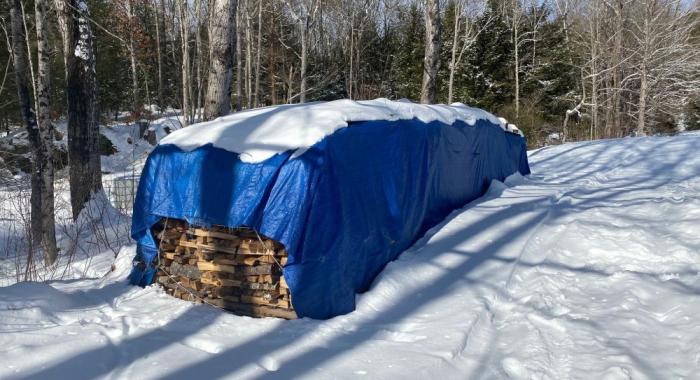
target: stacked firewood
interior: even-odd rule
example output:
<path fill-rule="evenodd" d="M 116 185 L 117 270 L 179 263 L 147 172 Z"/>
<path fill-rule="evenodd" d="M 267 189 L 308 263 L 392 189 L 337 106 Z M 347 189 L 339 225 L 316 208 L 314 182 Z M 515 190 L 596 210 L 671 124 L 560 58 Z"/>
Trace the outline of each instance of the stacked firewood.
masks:
<path fill-rule="evenodd" d="M 247 228 L 232 228 L 220 227 L 202 228 L 191 226 L 182 221 L 168 219 L 160 222 L 153 227 L 153 233 L 159 245 L 159 259 L 157 281 L 173 296 L 189 301 L 206 303 L 238 314 L 259 317 L 274 317 L 293 319 L 297 317 L 292 307 L 289 289 L 282 275 L 283 268 L 287 261 L 287 252 L 281 244 L 259 234 L 254 230 Z"/>

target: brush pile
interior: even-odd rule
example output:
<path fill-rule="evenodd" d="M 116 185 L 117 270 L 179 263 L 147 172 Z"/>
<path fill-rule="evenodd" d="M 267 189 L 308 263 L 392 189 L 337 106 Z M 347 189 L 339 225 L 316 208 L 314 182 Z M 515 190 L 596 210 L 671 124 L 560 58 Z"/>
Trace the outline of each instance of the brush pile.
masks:
<path fill-rule="evenodd" d="M 282 244 L 258 234 L 255 230 L 247 228 L 231 228 L 215 226 L 208 228 L 202 228 L 189 225 L 183 221 L 169 219 L 163 220 L 153 226 L 153 235 L 159 244 L 159 258 L 157 282 L 164 287 L 169 294 L 187 301 L 201 302 L 227 310 L 236 314 L 257 317 L 276 317 L 288 319 L 298 318 L 292 307 L 290 291 L 282 275 L 284 265 L 287 263 L 287 253 Z"/>

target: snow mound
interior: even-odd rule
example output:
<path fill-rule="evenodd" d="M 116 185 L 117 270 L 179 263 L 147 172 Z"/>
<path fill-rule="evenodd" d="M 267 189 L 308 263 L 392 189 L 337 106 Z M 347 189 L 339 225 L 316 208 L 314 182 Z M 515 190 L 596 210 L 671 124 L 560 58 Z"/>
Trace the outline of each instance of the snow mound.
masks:
<path fill-rule="evenodd" d="M 279 153 L 290 150 L 305 150 L 329 135 L 353 122 L 384 120 L 391 121 L 411 119 L 415 118 L 425 123 L 436 121 L 451 125 L 458 119 L 473 127 L 478 120 L 486 120 L 505 129 L 503 122 L 488 112 L 459 103 L 449 105 L 430 105 L 416 104 L 406 100 L 396 101 L 381 98 L 367 101 L 337 100 L 335 101 L 265 107 L 236 113 L 178 130 L 161 140 L 159 144 L 173 144 L 186 151 L 190 151 L 210 143 L 215 147 L 239 154 L 242 161 L 251 163 L 263 161 Z"/>

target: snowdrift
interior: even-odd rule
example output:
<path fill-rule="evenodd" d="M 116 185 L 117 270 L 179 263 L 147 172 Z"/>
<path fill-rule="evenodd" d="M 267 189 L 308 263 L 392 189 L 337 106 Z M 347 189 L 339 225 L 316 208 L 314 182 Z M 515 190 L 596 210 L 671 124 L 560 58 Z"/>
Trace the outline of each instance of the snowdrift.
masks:
<path fill-rule="evenodd" d="M 134 208 L 132 236 L 139 243 L 135 260 L 150 264 L 158 252 L 150 228 L 162 218 L 182 219 L 193 225 L 247 226 L 283 244 L 290 254 L 283 274 L 292 294 L 293 307 L 300 317 L 327 318 L 354 310 L 356 293 L 366 291 L 382 268 L 455 209 L 483 195 L 492 179 L 502 180 L 514 173 L 529 174 L 525 140 L 521 134 L 512 132 L 494 116 L 484 111 L 459 104 L 431 106 L 379 99 L 365 102 L 340 101 L 264 108 L 239 113 L 176 131 L 162 141 L 149 156 L 143 171 Z M 155 270 L 151 264 L 144 268 L 135 265 L 129 280 L 144 287 L 152 282 Z"/>

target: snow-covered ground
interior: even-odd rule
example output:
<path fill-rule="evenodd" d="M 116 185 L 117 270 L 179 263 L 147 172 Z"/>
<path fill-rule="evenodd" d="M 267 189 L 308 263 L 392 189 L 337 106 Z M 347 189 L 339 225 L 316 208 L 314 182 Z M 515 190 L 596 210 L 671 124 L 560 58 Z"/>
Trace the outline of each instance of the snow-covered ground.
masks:
<path fill-rule="evenodd" d="M 123 247 L 113 270 L 103 278 L 46 283 L 22 283 L 0 290 L 0 379 L 31 378 L 44 379 L 245 378 L 356 378 L 455 379 L 480 378 L 551 379 L 654 379 L 699 378 L 700 367 L 700 133 L 674 137 L 633 138 L 562 145 L 529 152 L 533 175 L 492 184 L 489 194 L 454 213 L 396 261 L 388 265 L 368 292 L 358 296 L 357 311 L 325 321 L 303 319 L 291 321 L 240 317 L 172 298 L 155 286 L 144 289 L 128 286 L 125 279 L 135 247 Z"/>
<path fill-rule="evenodd" d="M 101 156 L 103 187 L 111 203 L 102 198 L 95 200 L 77 222 L 73 222 L 70 210 L 70 199 L 66 168 L 58 172 L 55 184 L 55 198 L 57 243 L 61 253 L 58 264 L 50 268 L 45 268 L 41 258 L 35 258 L 34 265 L 28 272 L 26 261 L 30 189 L 28 175 L 18 174 L 8 180 L 6 175 L 2 179 L 0 189 L 0 286 L 7 286 L 26 278 L 42 280 L 69 279 L 102 276 L 112 265 L 116 254 L 122 245 L 130 242 L 130 218 L 126 215 L 133 205 L 133 194 L 138 185 L 138 178 L 147 157 L 153 146 L 141 137 L 138 125 L 131 123 L 115 123 L 100 126 L 100 133 L 110 142 L 114 153 Z M 166 136 L 166 132 L 182 128 L 175 110 L 168 110 L 170 115 L 150 121 L 149 128 L 155 131 L 157 141 Z M 65 121 L 56 123 L 60 138 L 55 144 L 65 147 L 67 143 L 67 125 Z M 25 130 L 14 133 L 11 139 L 17 145 L 28 144 Z"/>

